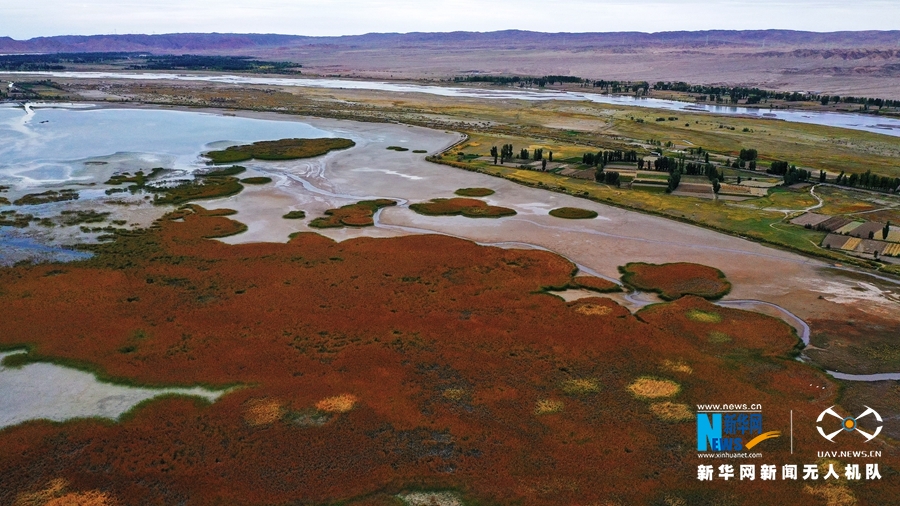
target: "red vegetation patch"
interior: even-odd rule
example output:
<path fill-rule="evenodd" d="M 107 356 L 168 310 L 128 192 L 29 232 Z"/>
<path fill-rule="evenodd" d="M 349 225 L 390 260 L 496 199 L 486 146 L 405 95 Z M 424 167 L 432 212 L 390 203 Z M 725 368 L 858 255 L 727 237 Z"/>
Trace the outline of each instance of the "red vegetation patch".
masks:
<path fill-rule="evenodd" d="M 617 284 L 611 281 L 605 279 L 592 276 L 575 276 L 569 286 L 575 288 L 581 288 L 594 291 L 601 293 L 609 293 L 622 291 L 621 287 Z"/>
<path fill-rule="evenodd" d="M 623 282 L 639 290 L 656 292 L 665 300 L 674 300 L 685 295 L 694 295 L 710 299 L 717 299 L 727 294 L 731 290 L 731 285 L 726 279 L 725 275 L 717 269 L 699 264 L 680 262 L 666 264 L 630 263 L 621 268 Z"/>
<path fill-rule="evenodd" d="M 472 218 L 487 217 L 491 218 L 515 215 L 516 211 L 512 209 L 498 206 L 492 206 L 480 200 L 468 198 L 452 198 L 448 199 L 434 199 L 427 203 L 410 204 L 409 208 L 420 214 L 429 215 L 460 215 Z"/>
<path fill-rule="evenodd" d="M 694 373 L 676 378 L 681 388 L 671 403 L 754 402 L 767 406 L 765 425 L 773 430 L 787 428 L 790 405 L 795 418 L 809 420 L 834 402 L 833 385 L 823 374 L 803 364 L 766 355 L 784 355 L 797 340 L 786 325 L 766 316 L 719 308 L 693 297 L 646 309 L 636 319 L 608 300 L 590 298 L 570 304 L 539 292 L 545 287 L 567 285 L 575 265 L 550 252 L 493 248 L 439 235 L 333 241 L 314 233 L 299 233 L 289 242 L 233 245 L 202 239 L 240 228 L 235 222 L 193 206 L 143 232 L 120 235 L 115 242 L 95 246 L 96 256 L 84 262 L 0 268 L 0 347 L 30 343 L 32 356 L 63 360 L 95 368 L 102 376 L 156 385 L 243 385 L 210 404 L 178 396 L 148 402 L 117 423 L 83 419 L 62 424 L 34 421 L 0 431 L 0 504 L 12 504 L 20 495 L 43 490 L 55 479 L 64 479 L 70 491 L 97 491 L 124 504 L 385 504 L 391 496 L 410 490 L 456 490 L 467 499 L 489 504 L 649 504 L 671 495 L 695 503 L 722 503 L 734 498 L 737 484 L 747 504 L 810 504 L 819 499 L 802 492 L 803 482 L 697 482 L 696 427 L 687 422 L 661 420 L 650 404 L 631 395 L 626 388 L 635 378 L 659 375 L 660 359 L 673 356 L 690 364 Z M 700 325 L 711 325 L 733 335 L 731 344 L 755 348 L 753 360 L 727 353 L 701 338 Z M 900 481 L 886 479 L 857 489 L 861 503 L 887 504 L 897 496 Z M 765 443 L 766 464 L 798 463 L 785 437 Z M 814 400 L 791 388 L 776 389 L 772 377 L 832 385 Z M 721 323 L 701 324 L 682 316 L 687 310 L 721 311 Z M 795 432 L 796 448 L 820 447 L 821 439 L 814 430 Z M 891 476 L 898 460 L 886 452 L 880 472 Z M 562 409 L 560 413 L 537 414 L 543 399 Z M 608 315 L 577 310 L 589 306 L 608 308 Z"/>
<path fill-rule="evenodd" d="M 672 303 L 647 306 L 636 314 L 642 321 L 663 328 L 695 341 L 700 348 L 712 352 L 722 352 L 733 353 L 743 350 L 777 356 L 789 355 L 800 342 L 792 327 L 780 320 L 757 313 L 721 307 L 695 296 L 686 296 Z M 785 339 L 789 334 L 793 339 Z M 716 339 L 717 335 L 724 338 Z"/>
<path fill-rule="evenodd" d="M 386 199 L 376 199 L 378 200 L 362 201 L 355 204 L 347 205 L 337 209 L 330 209 L 325 211 L 326 217 L 316 218 L 309 223 L 309 227 L 320 228 L 340 228 L 346 226 L 361 227 L 374 225 L 373 215 L 382 207 L 395 206 L 397 201 Z"/>

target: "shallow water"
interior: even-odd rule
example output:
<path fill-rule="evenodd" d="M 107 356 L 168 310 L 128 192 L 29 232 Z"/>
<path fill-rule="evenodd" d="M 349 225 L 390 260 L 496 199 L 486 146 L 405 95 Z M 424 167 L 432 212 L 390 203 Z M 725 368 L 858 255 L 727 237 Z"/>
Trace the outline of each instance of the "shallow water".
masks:
<path fill-rule="evenodd" d="M 92 254 L 88 252 L 75 250 L 41 243 L 30 237 L 18 235 L 7 227 L 0 227 L 0 266 L 9 266 L 20 260 L 39 261 L 60 261 L 64 262 L 90 258 Z"/>
<path fill-rule="evenodd" d="M 853 113 L 841 113 L 810 111 L 791 111 L 696 103 L 640 97 L 605 95 L 594 93 L 506 88 L 489 89 L 440 86 L 355 80 L 295 78 L 257 77 L 226 75 L 202 75 L 155 73 L 83 72 L 35 72 L 28 75 L 36 74 L 64 78 L 100 79 L 176 80 L 213 82 L 234 84 L 267 85 L 372 90 L 395 92 L 410 92 L 431 94 L 440 96 L 497 99 L 515 99 L 536 101 L 547 100 L 586 100 L 591 102 L 678 111 L 704 112 L 722 115 L 747 115 L 793 122 L 845 128 L 900 137 L 900 119 Z"/>
<path fill-rule="evenodd" d="M 87 417 L 98 417 L 116 419 L 139 403 L 162 395 L 173 394 L 197 396 L 213 402 L 226 391 L 208 390 L 200 387 L 188 388 L 142 388 L 123 386 L 99 381 L 93 374 L 49 363 L 32 363 L 19 368 L 11 368 L 0 365 L 0 429 L 34 419 L 43 419 L 58 421 Z M 19 353 L 15 352 L 0 353 L 0 361 L 7 356 Z"/>
<path fill-rule="evenodd" d="M 218 146 L 292 137 L 335 137 L 331 133 L 301 122 L 270 121 L 205 113 L 164 110 L 111 109 L 96 108 L 73 110 L 68 108 L 32 106 L 25 107 L 0 106 L 0 159 L 0 183 L 19 188 L 45 184 L 55 184 L 103 182 L 117 168 L 127 168 L 132 171 L 162 167 L 188 172 L 205 164 L 199 155 L 214 145 Z"/>

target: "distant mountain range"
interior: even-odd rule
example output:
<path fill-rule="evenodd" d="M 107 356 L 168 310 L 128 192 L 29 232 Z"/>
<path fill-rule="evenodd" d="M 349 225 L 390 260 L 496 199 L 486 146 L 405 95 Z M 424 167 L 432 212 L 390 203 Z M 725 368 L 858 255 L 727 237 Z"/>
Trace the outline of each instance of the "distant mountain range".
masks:
<path fill-rule="evenodd" d="M 612 47 L 699 46 L 760 48 L 793 47 L 824 48 L 900 48 L 900 30 L 884 31 L 831 32 L 827 33 L 780 30 L 729 31 L 725 30 L 665 32 L 653 33 L 629 32 L 595 33 L 550 33 L 507 30 L 491 32 L 405 33 L 373 33 L 362 35 L 331 37 L 314 37 L 290 35 L 262 34 L 183 33 L 154 35 L 108 35 L 39 37 L 27 40 L 17 40 L 7 37 L 0 37 L 0 53 L 115 52 L 195 53 L 214 54 L 280 49 L 292 49 L 305 46 L 324 46 L 378 48 L 390 48 L 452 45 L 457 48 L 500 47 L 512 49 L 518 46 L 543 46 L 561 49 Z"/>

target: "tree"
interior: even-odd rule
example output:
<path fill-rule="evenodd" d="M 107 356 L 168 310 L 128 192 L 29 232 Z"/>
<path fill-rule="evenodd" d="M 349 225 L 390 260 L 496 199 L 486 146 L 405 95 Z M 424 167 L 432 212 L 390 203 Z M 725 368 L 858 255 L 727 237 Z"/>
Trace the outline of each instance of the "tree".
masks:
<path fill-rule="evenodd" d="M 882 230 L 882 240 L 886 240 L 890 232 L 890 228 L 891 226 L 890 221 L 887 221 Z"/>
<path fill-rule="evenodd" d="M 551 151 L 549 151 L 549 161 L 552 162 L 553 160 L 553 152 Z"/>
<path fill-rule="evenodd" d="M 494 159 L 494 165 L 496 165 L 498 160 L 498 150 L 496 146 L 492 146 L 490 153 L 491 155 Z"/>
<path fill-rule="evenodd" d="M 823 169 L 822 171 L 821 169 L 819 179 L 820 183 L 825 183 L 826 181 L 826 173 Z"/>
<path fill-rule="evenodd" d="M 605 172 L 605 180 L 606 184 L 613 185 L 617 187 L 620 186 L 620 178 L 618 172 Z"/>
<path fill-rule="evenodd" d="M 542 170 L 545 171 L 546 171 L 547 165 L 547 160 L 542 160 Z"/>
<path fill-rule="evenodd" d="M 738 157 L 742 160 L 749 161 L 757 159 L 758 153 L 756 149 L 741 149 Z"/>
<path fill-rule="evenodd" d="M 680 183 L 681 174 L 681 170 L 676 168 L 671 173 L 668 179 L 667 184 L 666 192 L 669 193 L 673 192 L 677 188 Z"/>
<path fill-rule="evenodd" d="M 513 148 L 512 144 L 504 144 L 501 149 L 500 163 L 502 164 L 506 161 L 511 160 L 513 155 Z"/>
<path fill-rule="evenodd" d="M 718 180 L 714 180 L 713 183 L 713 188 L 714 194 L 718 195 L 718 194 L 720 190 L 721 186 Z"/>

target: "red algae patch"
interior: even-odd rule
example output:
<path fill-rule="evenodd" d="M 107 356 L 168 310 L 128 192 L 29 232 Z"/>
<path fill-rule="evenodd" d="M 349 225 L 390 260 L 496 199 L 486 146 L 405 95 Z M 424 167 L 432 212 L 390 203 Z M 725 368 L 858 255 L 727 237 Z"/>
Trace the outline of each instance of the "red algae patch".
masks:
<path fill-rule="evenodd" d="M 663 300 L 674 300 L 685 295 L 694 295 L 710 299 L 717 299 L 727 294 L 731 289 L 731 285 L 726 279 L 724 274 L 717 269 L 699 264 L 680 262 L 666 264 L 630 263 L 621 268 L 623 282 L 639 290 L 657 292 Z"/>
<path fill-rule="evenodd" d="M 358 227 L 373 226 L 374 222 L 373 217 L 376 211 L 381 208 L 396 205 L 396 201 L 387 199 L 376 199 L 378 200 L 363 201 L 353 204 L 343 206 L 337 209 L 330 209 L 325 211 L 326 216 L 314 219 L 309 224 L 310 227 L 317 228 L 341 228 L 345 226 Z"/>
<path fill-rule="evenodd" d="M 498 206 L 492 206 L 480 200 L 469 198 L 452 198 L 448 199 L 434 199 L 426 203 L 410 204 L 410 209 L 420 214 L 432 216 L 449 215 L 459 215 L 471 218 L 496 218 L 515 215 L 516 211 L 512 209 Z"/>

